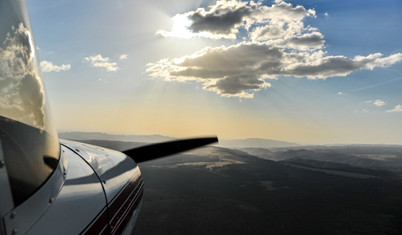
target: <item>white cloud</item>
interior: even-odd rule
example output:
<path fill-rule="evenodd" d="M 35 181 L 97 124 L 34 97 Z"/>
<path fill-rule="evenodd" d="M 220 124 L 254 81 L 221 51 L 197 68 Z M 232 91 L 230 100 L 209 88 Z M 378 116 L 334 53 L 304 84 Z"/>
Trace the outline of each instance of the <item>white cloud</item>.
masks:
<path fill-rule="evenodd" d="M 378 100 L 379 99 L 375 100 L 369 100 L 365 102 L 370 103 L 378 107 L 384 106 L 386 103 L 386 102 L 382 100 Z"/>
<path fill-rule="evenodd" d="M 281 76 L 306 77 L 310 79 L 325 79 L 329 77 L 346 76 L 356 70 L 371 69 L 378 67 L 389 66 L 396 61 L 387 59 L 390 57 L 382 57 L 378 54 L 356 57 L 352 59 L 342 56 L 326 56 L 322 50 L 311 52 L 287 52 L 284 48 L 272 46 L 267 43 L 260 43 L 244 42 L 228 47 L 223 46 L 214 48 L 207 48 L 189 55 L 180 58 L 166 59 L 161 60 L 155 63 L 149 63 L 147 71 L 151 77 L 158 77 L 172 81 L 183 81 L 194 80 L 204 84 L 204 89 L 211 90 L 223 95 L 231 96 L 252 97 L 250 91 L 256 91 L 269 86 L 265 79 L 276 79 Z M 382 63 L 389 60 L 390 64 Z M 402 56 L 398 59 L 402 60 Z"/>
<path fill-rule="evenodd" d="M 324 16 L 328 17 L 329 15 L 327 11 L 326 13 L 325 11 Z"/>
<path fill-rule="evenodd" d="M 38 74 L 33 55 L 33 46 L 30 32 L 21 22 L 18 27 L 11 27 L 11 32 L 5 33 L 5 38 L 0 47 L 0 116 L 4 116 L 42 129 L 46 129 L 46 114 L 44 106 L 45 100 L 44 92 L 41 80 Z"/>
<path fill-rule="evenodd" d="M 396 105 L 393 109 L 389 110 L 386 111 L 388 112 L 402 112 L 402 105 Z"/>
<path fill-rule="evenodd" d="M 336 94 L 341 95 L 344 93 L 340 91 Z"/>
<path fill-rule="evenodd" d="M 128 58 L 128 55 L 126 54 L 121 54 L 119 57 L 120 60 L 124 60 Z"/>
<path fill-rule="evenodd" d="M 85 62 L 89 62 L 93 67 L 105 68 L 108 72 L 115 71 L 116 71 L 119 69 L 116 62 L 110 62 L 110 58 L 106 57 L 101 56 L 103 55 L 98 54 L 98 55 L 86 57 L 84 59 Z"/>
<path fill-rule="evenodd" d="M 305 27 L 301 22 L 306 17 L 310 16 L 315 17 L 315 11 L 311 9 L 307 10 L 301 6 L 292 7 L 292 4 L 281 1 L 277 1 L 271 6 L 266 6 L 259 2 L 249 1 L 251 2 L 245 2 L 233 0 L 221 0 L 210 6 L 209 9 L 202 8 L 182 14 L 178 14 L 172 17 L 173 25 L 171 31 L 159 30 L 156 33 L 166 37 L 180 37 L 184 38 L 197 37 L 202 37 L 216 39 L 220 39 L 224 38 L 231 39 L 235 39 L 241 27 L 252 34 L 253 29 L 257 26 L 261 29 L 255 33 L 268 32 L 266 27 L 263 31 L 264 26 L 272 26 L 270 31 L 275 30 L 280 34 L 283 31 L 292 34 L 294 33 L 290 31 L 299 32 Z M 260 35 L 260 37 L 252 36 L 252 38 L 267 38 Z"/>
<path fill-rule="evenodd" d="M 48 61 L 41 61 L 40 63 L 41 71 L 44 72 L 56 72 L 67 71 L 71 69 L 71 65 L 69 64 L 63 64 L 59 66 L 53 64 L 52 62 Z"/>
<path fill-rule="evenodd" d="M 207 9 L 201 8 L 174 16 L 173 19 L 177 21 L 171 32 L 159 31 L 165 36 L 173 37 L 178 36 L 189 37 L 193 36 L 217 39 L 229 38 L 234 39 L 242 38 L 243 42 L 237 43 L 230 46 L 223 46 L 212 48 L 207 48 L 179 58 L 166 58 L 154 63 L 148 63 L 147 71 L 151 77 L 158 77 L 166 80 L 182 82 L 192 80 L 203 84 L 203 88 L 217 93 L 223 96 L 234 96 L 252 98 L 254 92 L 271 86 L 267 79 L 277 79 L 282 76 L 303 77 L 310 79 L 326 79 L 330 77 L 346 76 L 355 71 L 390 66 L 402 60 L 402 54 L 398 53 L 387 56 L 377 53 L 351 58 L 341 55 L 326 55 L 324 35 L 318 29 L 304 24 L 303 20 L 307 17 L 316 17 L 315 10 L 297 6 L 278 0 L 271 6 L 264 5 L 260 2 L 244 2 L 232 0 L 220 0 Z M 376 106 L 382 106 L 377 101 Z M 239 29 L 243 29 L 241 34 Z"/>
<path fill-rule="evenodd" d="M 373 103 L 374 105 L 378 107 L 383 106 L 386 104 L 384 101 L 380 100 L 375 100 Z"/>

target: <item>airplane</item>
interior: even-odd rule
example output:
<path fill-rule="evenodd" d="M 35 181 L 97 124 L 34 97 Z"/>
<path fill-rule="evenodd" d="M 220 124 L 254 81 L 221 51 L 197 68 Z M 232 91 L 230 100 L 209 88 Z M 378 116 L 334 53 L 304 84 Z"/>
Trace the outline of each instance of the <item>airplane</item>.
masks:
<path fill-rule="evenodd" d="M 141 206 L 144 187 L 144 183 L 138 163 L 155 159 L 217 142 L 217 137 L 210 137 L 179 140 L 139 147 L 121 152 L 83 143 L 59 139 L 48 109 L 48 101 L 42 81 L 35 44 L 26 7 L 25 0 L 0 0 L 0 217 L 0 235 L 33 234 L 131 234 Z"/>

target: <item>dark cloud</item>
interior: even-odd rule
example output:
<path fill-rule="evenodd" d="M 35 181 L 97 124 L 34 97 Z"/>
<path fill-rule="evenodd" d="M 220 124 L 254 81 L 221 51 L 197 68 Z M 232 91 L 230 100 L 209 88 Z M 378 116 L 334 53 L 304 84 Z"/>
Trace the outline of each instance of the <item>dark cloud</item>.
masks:
<path fill-rule="evenodd" d="M 290 46 L 295 48 L 306 49 L 310 48 L 315 49 L 323 47 L 324 45 L 323 35 L 322 34 L 318 32 L 313 32 L 315 33 L 300 35 L 302 36 L 295 36 L 288 39 L 287 38 L 287 43 Z"/>
<path fill-rule="evenodd" d="M 188 15 L 188 17 L 192 22 L 189 28 L 191 31 L 196 33 L 203 32 L 210 32 L 216 34 L 228 34 L 232 32 L 237 24 L 240 24 L 245 16 L 249 16 L 252 11 L 249 7 L 241 7 L 236 9 L 217 9 L 216 11 L 204 13 L 200 10 L 197 11 Z"/>
<path fill-rule="evenodd" d="M 186 17 L 190 20 L 189 28 L 195 34 L 216 39 L 223 38 L 236 38 L 239 28 L 243 27 L 248 33 L 244 41 L 231 46 L 224 46 L 213 48 L 207 48 L 181 58 L 165 59 L 155 63 L 148 64 L 147 70 L 151 77 L 159 77 L 169 80 L 185 81 L 194 80 L 203 84 L 205 89 L 216 92 L 224 96 L 253 97 L 253 92 L 270 86 L 266 79 L 278 79 L 282 76 L 305 77 L 309 79 L 325 79 L 329 77 L 346 76 L 354 71 L 364 69 L 373 69 L 379 67 L 387 67 L 402 60 L 402 54 L 398 53 L 385 57 L 379 53 L 349 58 L 341 55 L 337 56 L 327 56 L 324 50 L 325 46 L 324 36 L 315 28 L 304 25 L 303 20 L 309 16 L 315 17 L 315 11 L 281 1 L 277 1 L 271 6 L 264 5 L 260 2 L 253 2 L 229 1 L 221 0 L 207 10 L 202 8 L 175 16 Z"/>
<path fill-rule="evenodd" d="M 236 74 L 239 71 L 235 70 L 230 71 L 224 70 L 220 70 L 216 69 L 214 70 L 208 69 L 188 68 L 183 67 L 181 68 L 186 68 L 185 69 L 178 71 L 173 71 L 169 73 L 171 76 L 176 77 L 191 77 L 195 78 L 208 79 L 221 78 L 225 76 L 232 75 Z"/>
<path fill-rule="evenodd" d="M 215 90 L 220 94 L 229 95 L 245 94 L 244 91 L 253 90 L 258 90 L 264 87 L 270 86 L 270 84 L 265 82 L 264 80 L 259 78 L 255 76 L 249 76 L 245 75 L 243 76 L 234 76 L 226 77 L 217 81 L 216 83 L 212 85 L 206 86 L 206 89 Z"/>
<path fill-rule="evenodd" d="M 291 69 L 284 71 L 284 75 L 290 75 L 300 77 L 320 78 L 324 78 L 338 76 L 345 76 L 350 73 L 356 70 L 363 69 L 365 64 L 360 64 L 348 58 L 341 56 L 336 57 L 330 57 L 324 58 L 320 63 L 308 64 L 302 64 L 298 65 Z"/>
<path fill-rule="evenodd" d="M 329 77 L 345 76 L 356 70 L 366 69 L 370 69 L 389 66 L 402 60 L 402 55 L 400 53 L 385 57 L 378 53 L 365 56 L 357 56 L 353 59 L 342 56 L 325 56 L 324 52 L 320 51 L 313 53 L 286 52 L 285 48 L 279 47 L 273 47 L 269 44 L 241 43 L 234 46 L 213 48 L 208 48 L 185 57 L 171 60 L 162 60 L 157 63 L 149 64 L 148 71 L 152 77 L 161 77 L 170 80 L 177 80 L 181 81 L 190 80 L 195 80 L 204 83 L 205 89 L 214 91 L 222 95 L 245 97 L 251 97 L 254 90 L 258 90 L 271 85 L 264 81 L 268 78 L 276 78 L 283 76 L 305 77 L 311 79 L 325 79 Z"/>
<path fill-rule="evenodd" d="M 218 1 L 208 9 L 200 8 L 194 11 L 190 11 L 186 13 L 176 15 L 171 19 L 175 22 L 173 27 L 180 25 L 190 31 L 194 36 L 205 37 L 216 39 L 227 38 L 236 38 L 240 28 L 242 27 L 247 31 L 253 30 L 256 26 L 264 30 L 256 32 L 262 38 L 282 35 L 284 31 L 295 31 L 299 32 L 303 27 L 302 23 L 297 26 L 293 22 L 299 22 L 308 16 L 315 16 L 315 10 L 307 10 L 301 6 L 294 7 L 289 3 L 282 2 L 268 6 L 264 5 L 260 2 L 253 2 L 255 1 L 245 2 L 232 0 L 224 1 Z M 167 37 L 171 36 L 176 37 L 189 37 L 188 33 L 184 36 L 183 29 L 175 32 L 173 28 L 171 33 L 164 30 L 158 30 L 157 33 Z M 183 24 L 183 18 L 187 19 L 189 23 Z M 251 36 L 254 38 L 258 38 L 258 36 Z"/>
<path fill-rule="evenodd" d="M 227 47 L 209 48 L 200 52 L 199 55 L 201 56 L 187 57 L 178 65 L 186 67 L 207 68 L 217 70 L 241 70 L 248 67 L 254 67 L 258 61 L 274 60 L 278 60 L 282 57 L 283 53 L 281 49 L 268 47 L 266 44 L 244 43 L 239 44 L 234 46 Z"/>

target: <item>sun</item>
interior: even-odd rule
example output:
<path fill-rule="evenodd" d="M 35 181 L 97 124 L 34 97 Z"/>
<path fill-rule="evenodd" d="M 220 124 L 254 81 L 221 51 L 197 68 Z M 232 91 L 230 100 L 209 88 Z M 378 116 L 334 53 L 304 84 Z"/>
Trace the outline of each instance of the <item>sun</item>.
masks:
<path fill-rule="evenodd" d="M 172 23 L 172 27 L 171 31 L 167 32 L 169 31 L 161 30 L 157 31 L 157 34 L 160 34 L 165 37 L 170 37 L 183 38 L 187 39 L 192 38 L 196 36 L 196 34 L 192 33 L 190 29 L 189 28 L 192 22 L 188 19 L 187 15 L 182 14 L 178 14 L 171 18 Z"/>

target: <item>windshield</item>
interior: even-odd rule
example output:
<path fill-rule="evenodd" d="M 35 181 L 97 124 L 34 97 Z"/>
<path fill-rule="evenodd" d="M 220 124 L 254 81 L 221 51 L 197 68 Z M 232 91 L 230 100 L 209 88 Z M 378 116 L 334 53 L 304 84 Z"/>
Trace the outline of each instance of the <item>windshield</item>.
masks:
<path fill-rule="evenodd" d="M 1 146 L 3 151 L 15 204 L 18 205 L 38 189 L 47 179 L 57 164 L 59 156 L 59 146 L 56 132 L 51 124 L 47 109 L 45 92 L 42 82 L 33 38 L 24 1 L 6 0 L 0 0 L 0 136 Z"/>

